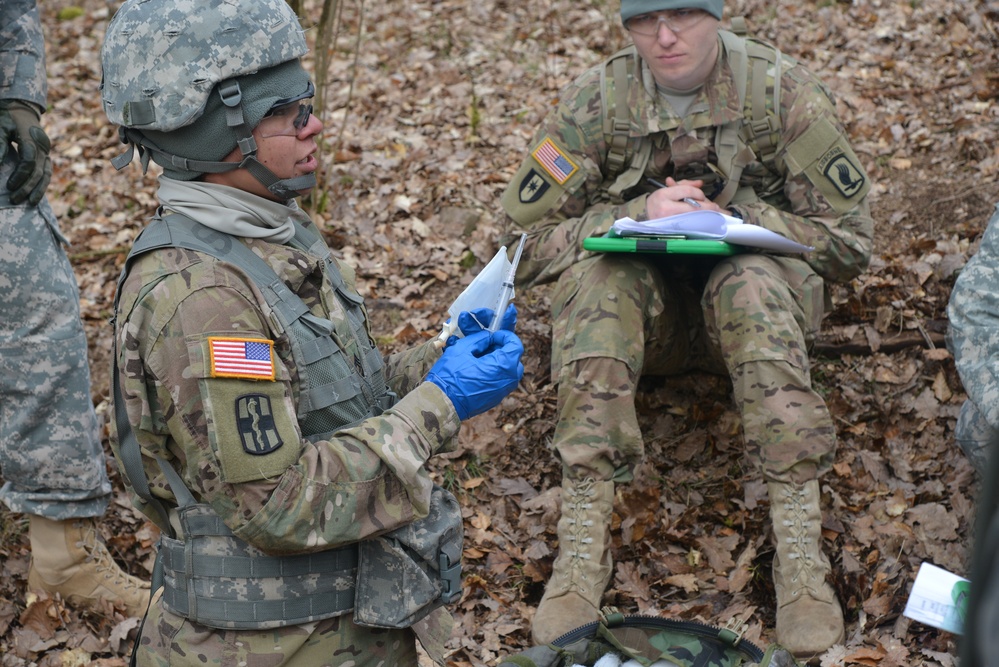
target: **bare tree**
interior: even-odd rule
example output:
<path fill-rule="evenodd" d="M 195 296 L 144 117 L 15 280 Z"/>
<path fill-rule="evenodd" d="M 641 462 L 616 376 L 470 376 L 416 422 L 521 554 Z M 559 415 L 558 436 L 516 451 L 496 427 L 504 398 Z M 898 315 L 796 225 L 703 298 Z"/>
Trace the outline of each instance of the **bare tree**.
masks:
<path fill-rule="evenodd" d="M 322 9 L 318 23 L 313 52 L 314 57 L 316 94 L 314 105 L 320 118 L 325 121 L 327 114 L 327 98 L 328 86 L 331 76 L 330 71 L 341 33 L 346 33 L 343 22 L 343 3 L 339 0 L 322 0 Z M 346 103 L 346 115 L 334 142 L 323 142 L 323 148 L 332 151 L 331 155 L 336 156 L 342 146 L 344 130 L 353 97 L 353 87 L 363 29 L 364 7 L 364 0 L 357 0 L 357 28 L 352 50 L 353 60 L 349 76 L 350 86 Z M 325 168 L 321 165 L 317 178 L 317 188 L 308 199 L 309 207 L 314 210 L 322 210 L 325 206 L 326 191 L 325 184 Z M 308 11 L 303 0 L 286 0 L 300 18 L 308 24 Z"/>

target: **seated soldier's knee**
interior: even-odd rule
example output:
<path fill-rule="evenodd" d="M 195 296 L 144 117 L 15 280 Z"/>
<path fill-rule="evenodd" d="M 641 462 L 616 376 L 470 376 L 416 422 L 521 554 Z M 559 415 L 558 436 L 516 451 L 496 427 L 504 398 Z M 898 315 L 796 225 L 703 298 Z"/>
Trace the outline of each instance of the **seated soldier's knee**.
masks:
<path fill-rule="evenodd" d="M 580 358 L 607 357 L 625 361 L 631 366 L 641 367 L 647 321 L 660 315 L 664 310 L 661 280 L 653 267 L 642 261 L 603 257 L 584 260 L 562 275 L 552 295 L 552 315 L 553 367 L 556 373 L 561 364 Z"/>
<path fill-rule="evenodd" d="M 748 282 L 765 284 L 772 282 L 786 283 L 783 272 L 777 262 L 772 257 L 753 253 L 746 253 L 726 258 L 718 263 L 712 270 L 706 285 L 705 294 L 720 293 L 725 287 L 734 283 L 741 285 Z"/>
<path fill-rule="evenodd" d="M 661 291 L 661 277 L 653 265 L 639 258 L 610 255 L 600 255 L 580 261 L 562 274 L 557 283 L 552 298 L 553 317 L 567 316 L 577 318 L 595 309 L 610 313 L 636 308 L 652 311 Z"/>

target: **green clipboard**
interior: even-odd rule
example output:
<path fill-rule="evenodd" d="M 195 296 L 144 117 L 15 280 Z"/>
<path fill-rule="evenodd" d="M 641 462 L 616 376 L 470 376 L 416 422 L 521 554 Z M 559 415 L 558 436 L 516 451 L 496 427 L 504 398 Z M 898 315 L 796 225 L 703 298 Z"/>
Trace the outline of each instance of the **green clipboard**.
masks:
<path fill-rule="evenodd" d="M 658 254 L 686 254 L 728 256 L 744 252 L 743 247 L 716 240 L 693 239 L 674 237 L 629 236 L 624 237 L 606 235 L 586 238 L 583 242 L 583 248 L 593 252 L 653 253 Z"/>

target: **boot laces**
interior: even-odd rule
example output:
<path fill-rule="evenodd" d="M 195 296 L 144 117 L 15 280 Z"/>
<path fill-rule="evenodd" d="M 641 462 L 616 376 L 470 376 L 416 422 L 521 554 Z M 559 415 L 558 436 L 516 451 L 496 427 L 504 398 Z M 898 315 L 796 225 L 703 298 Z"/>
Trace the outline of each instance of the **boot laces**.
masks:
<path fill-rule="evenodd" d="M 576 570 L 581 560 L 590 560 L 592 555 L 585 550 L 585 545 L 593 543 L 593 538 L 586 530 L 595 523 L 590 519 L 586 519 L 584 513 L 593 506 L 591 500 L 595 494 L 594 487 L 594 480 L 587 478 L 580 483 L 569 485 L 569 497 L 565 499 L 564 505 L 567 512 L 570 531 L 567 537 L 570 543 L 568 553 L 571 558 L 572 569 Z M 578 577 L 586 578 L 585 568 L 578 572 Z"/>
<path fill-rule="evenodd" d="M 95 563 L 95 569 L 104 575 L 104 580 L 113 580 L 113 584 L 131 588 L 139 588 L 134 579 L 120 568 L 114 560 L 103 541 L 99 539 L 94 525 L 89 522 L 80 522 L 82 539 L 76 542 L 76 546 L 86 553 L 85 562 Z"/>
<path fill-rule="evenodd" d="M 790 579 L 792 583 L 811 588 L 812 580 L 817 573 L 815 557 L 817 551 L 814 547 L 815 541 L 811 533 L 812 526 L 808 515 L 809 507 L 805 500 L 805 493 L 803 488 L 788 488 L 785 492 L 784 508 L 790 516 L 782 521 L 789 533 L 784 542 L 790 547 L 788 557 L 792 562 L 787 565 L 792 571 Z"/>

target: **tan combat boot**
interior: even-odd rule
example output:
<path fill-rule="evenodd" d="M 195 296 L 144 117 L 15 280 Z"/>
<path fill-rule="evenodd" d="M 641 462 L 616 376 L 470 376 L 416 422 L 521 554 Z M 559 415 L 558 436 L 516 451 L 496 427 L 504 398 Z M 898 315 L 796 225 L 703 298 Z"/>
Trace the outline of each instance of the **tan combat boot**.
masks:
<path fill-rule="evenodd" d="M 829 561 L 821 549 L 821 521 L 819 484 L 817 480 L 811 480 L 801 485 L 768 481 L 768 491 L 776 544 L 776 555 L 773 562 L 773 575 L 777 600 L 776 640 L 800 660 L 809 661 L 844 639 L 843 613 L 835 592 L 826 579 L 832 570 Z"/>
<path fill-rule="evenodd" d="M 558 523 L 559 553 L 553 565 L 553 572 L 533 620 L 532 637 L 536 644 L 547 644 L 576 627 L 598 619 L 601 597 L 610 580 L 612 565 L 610 554 L 610 526 L 614 491 L 613 482 L 588 479 L 580 481 L 563 478 L 561 516 Z"/>
<path fill-rule="evenodd" d="M 70 605 L 87 608 L 93 606 L 98 599 L 123 603 L 129 616 L 143 616 L 151 597 L 149 584 L 122 571 L 112 558 L 105 545 L 98 535 L 95 519 L 74 519 L 63 521 L 55 521 L 36 515 L 29 515 L 29 534 L 32 556 L 28 579 L 29 588 L 59 594 Z"/>

